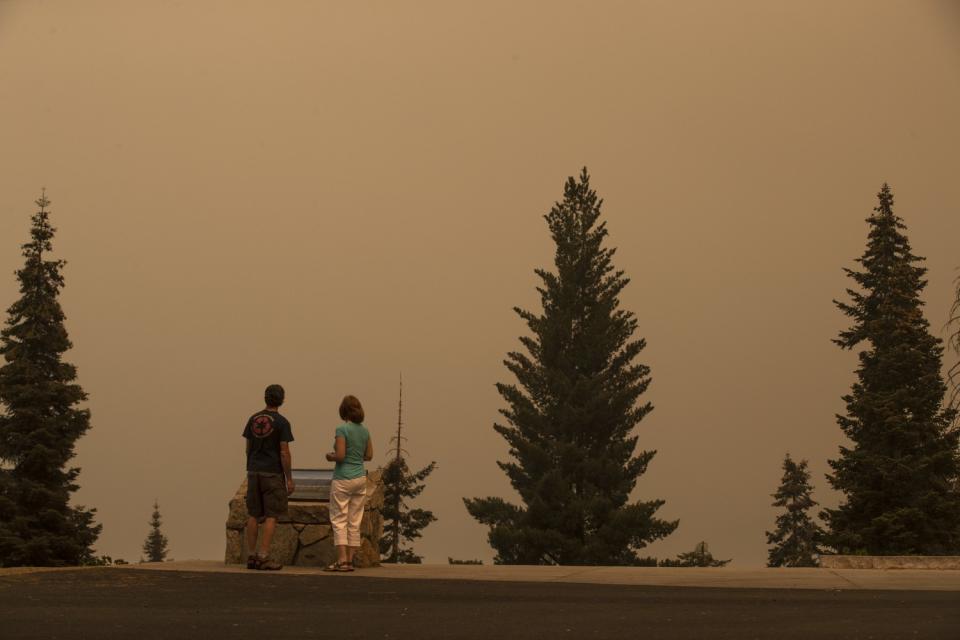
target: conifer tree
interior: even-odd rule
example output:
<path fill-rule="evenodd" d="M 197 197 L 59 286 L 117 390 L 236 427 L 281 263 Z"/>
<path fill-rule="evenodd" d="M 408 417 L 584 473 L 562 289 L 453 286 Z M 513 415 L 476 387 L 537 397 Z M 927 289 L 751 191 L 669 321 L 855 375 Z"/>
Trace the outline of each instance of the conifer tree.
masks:
<path fill-rule="evenodd" d="M 732 559 L 722 560 L 715 559 L 709 549 L 707 543 L 704 541 L 697 544 L 693 551 L 682 553 L 675 559 L 667 559 L 660 561 L 659 566 L 664 567 L 722 567 L 730 563 Z"/>
<path fill-rule="evenodd" d="M 955 281 L 956 286 L 955 295 L 955 299 L 950 311 L 950 318 L 947 324 L 949 331 L 948 344 L 956 356 L 960 357 L 960 276 Z M 949 405 L 956 410 L 960 408 L 960 358 L 948 370 L 948 378 L 952 388 L 950 395 L 950 400 Z"/>
<path fill-rule="evenodd" d="M 383 471 L 382 480 L 384 487 L 384 504 L 382 511 L 384 525 L 379 547 L 383 562 L 417 564 L 422 563 L 422 556 L 417 555 L 410 545 L 415 540 L 421 537 L 423 529 L 437 519 L 431 511 L 419 508 L 410 508 L 407 502 L 419 496 L 425 488 L 424 481 L 434 471 L 436 463 L 432 462 L 416 473 L 410 471 L 403 454 L 402 441 L 407 440 L 402 434 L 402 379 L 401 382 L 397 434 L 393 440 L 396 446 L 391 460 Z"/>
<path fill-rule="evenodd" d="M 811 497 L 812 491 L 806 459 L 795 463 L 787 453 L 783 463 L 784 472 L 780 486 L 774 496 L 773 506 L 785 508 L 785 512 L 776 517 L 776 532 L 766 532 L 768 544 L 773 545 L 768 551 L 768 567 L 811 567 L 817 565 L 816 557 L 819 553 L 817 542 L 822 534 L 820 528 L 807 512 L 817 504 Z"/>
<path fill-rule="evenodd" d="M 152 508 L 154 508 L 150 522 L 150 530 L 146 539 L 143 545 L 142 550 L 147 562 L 162 562 L 166 560 L 168 553 L 168 541 L 167 537 L 163 535 L 160 529 L 161 525 L 161 516 L 159 510 L 158 502 L 156 500 Z"/>
<path fill-rule="evenodd" d="M 518 383 L 496 385 L 508 407 L 500 411 L 507 422 L 493 427 L 508 442 L 511 461 L 498 463 L 518 493 L 524 506 L 513 505 L 499 497 L 464 499 L 470 515 L 489 527 L 488 540 L 496 552 L 495 562 L 506 564 L 553 564 L 634 565 L 641 562 L 636 550 L 671 533 L 678 524 L 653 517 L 664 501 L 630 502 L 630 495 L 656 451 L 635 451 L 638 439 L 633 430 L 652 409 L 650 402 L 638 403 L 650 383 L 649 368 L 634 361 L 645 345 L 645 340 L 632 338 L 638 323 L 633 313 L 620 308 L 619 295 L 630 280 L 611 263 L 616 249 L 604 247 L 608 232 L 601 219 L 601 205 L 585 167 L 579 177 L 566 180 L 563 199 L 545 217 L 556 247 L 554 271 L 538 269 L 542 313 L 514 308 L 533 334 L 519 338 L 526 352 L 509 352 L 504 363 Z"/>
<path fill-rule="evenodd" d="M 861 346 L 856 382 L 845 397 L 846 415 L 838 416 L 838 424 L 852 445 L 841 446 L 839 458 L 829 461 L 833 471 L 827 478 L 832 486 L 844 493 L 844 501 L 835 509 L 827 509 L 822 513 L 828 529 L 824 542 L 839 553 L 865 553 L 873 555 L 951 554 L 960 552 L 960 497 L 952 488 L 960 474 L 959 431 L 951 426 L 955 412 L 944 404 L 946 385 L 941 374 L 943 346 L 941 340 L 930 335 L 928 322 L 923 316 L 920 295 L 926 285 L 926 269 L 918 265 L 923 259 L 912 254 L 902 219 L 894 214 L 892 190 L 884 183 L 875 212 L 867 219 L 870 229 L 865 253 L 858 260 L 863 270 L 844 269 L 860 290 L 848 289 L 849 302 L 834 302 L 854 322 L 833 341 L 845 350 Z"/>
<path fill-rule="evenodd" d="M 87 396 L 76 382 L 76 368 L 62 360 L 62 354 L 71 348 L 58 295 L 64 284 L 62 273 L 64 261 L 50 258 L 55 230 L 50 223 L 49 201 L 44 194 L 36 203 L 39 209 L 32 217 L 30 241 L 22 246 L 25 264 L 16 274 L 20 284 L 20 298 L 9 307 L 7 322 L 0 335 L 0 349 L 5 361 L 0 370 L 0 459 L 4 463 L 0 473 L 0 565 L 65 566 L 95 561 L 91 548 L 102 527 L 92 521 L 96 511 L 69 505 L 70 496 L 77 488 L 78 468 L 66 468 L 74 454 L 75 443 L 89 428 L 89 411 L 77 407 Z"/>

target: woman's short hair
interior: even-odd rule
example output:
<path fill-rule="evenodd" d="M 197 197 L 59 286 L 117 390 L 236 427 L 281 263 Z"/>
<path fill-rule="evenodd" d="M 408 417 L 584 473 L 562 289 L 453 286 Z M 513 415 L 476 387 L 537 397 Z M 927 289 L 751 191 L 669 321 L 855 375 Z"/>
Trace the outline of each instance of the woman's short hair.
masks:
<path fill-rule="evenodd" d="M 264 396 L 266 405 L 269 407 L 281 407 L 285 398 L 285 392 L 282 386 L 278 384 L 270 384 L 265 390 Z"/>
<path fill-rule="evenodd" d="M 351 422 L 359 424 L 363 422 L 365 416 L 364 411 L 360 402 L 354 395 L 348 395 L 343 398 L 339 408 L 339 414 L 342 419 Z"/>

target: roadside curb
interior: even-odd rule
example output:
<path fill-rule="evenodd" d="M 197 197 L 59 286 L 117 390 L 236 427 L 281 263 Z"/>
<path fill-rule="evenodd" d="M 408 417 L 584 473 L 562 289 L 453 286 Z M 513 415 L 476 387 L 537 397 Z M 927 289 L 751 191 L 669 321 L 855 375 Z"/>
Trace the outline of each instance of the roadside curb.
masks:
<path fill-rule="evenodd" d="M 437 565 L 384 565 L 351 573 L 329 574 L 317 568 L 301 567 L 287 567 L 270 575 L 293 575 L 343 579 L 377 578 L 484 582 L 489 581 L 514 582 L 595 584 L 601 585 L 754 589 L 872 590 L 935 591 L 960 591 L 960 570 L 898 570 L 798 568 L 743 569 L 729 568 L 594 567 L 574 566 Z M 166 571 L 259 574 L 239 565 L 226 565 L 218 561 L 178 561 L 164 563 L 127 565 L 122 568 L 140 571 Z"/>

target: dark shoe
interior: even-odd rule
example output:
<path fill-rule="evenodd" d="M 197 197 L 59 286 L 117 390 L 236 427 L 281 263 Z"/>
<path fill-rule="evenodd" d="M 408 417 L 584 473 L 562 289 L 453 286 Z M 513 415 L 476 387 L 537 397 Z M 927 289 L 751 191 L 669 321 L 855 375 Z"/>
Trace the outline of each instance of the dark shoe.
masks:
<path fill-rule="evenodd" d="M 282 569 L 282 565 L 274 561 L 270 560 L 266 558 L 258 558 L 256 569 L 260 570 L 269 571 L 273 571 Z"/>
<path fill-rule="evenodd" d="M 257 569 L 257 557 L 254 555 L 249 555 L 247 559 L 247 564 L 246 566 L 248 570 L 253 570 Z"/>

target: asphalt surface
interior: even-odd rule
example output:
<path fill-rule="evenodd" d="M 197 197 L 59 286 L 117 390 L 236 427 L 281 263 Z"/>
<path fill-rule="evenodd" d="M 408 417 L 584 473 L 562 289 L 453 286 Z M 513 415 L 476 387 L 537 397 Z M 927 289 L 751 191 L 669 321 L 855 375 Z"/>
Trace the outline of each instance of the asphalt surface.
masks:
<path fill-rule="evenodd" d="M 170 572 L 107 568 L 0 576 L 0 639 L 116 638 L 210 640 L 217 638 L 299 639 L 310 638 L 454 638 L 496 640 L 539 638 L 586 638 L 731 639 L 772 638 L 785 639 L 837 638 L 842 640 L 912 638 L 957 640 L 960 636 L 960 591 L 884 591 L 670 587 L 479 581 L 360 579 L 355 575 L 275 575 L 262 572 L 236 573 Z"/>

